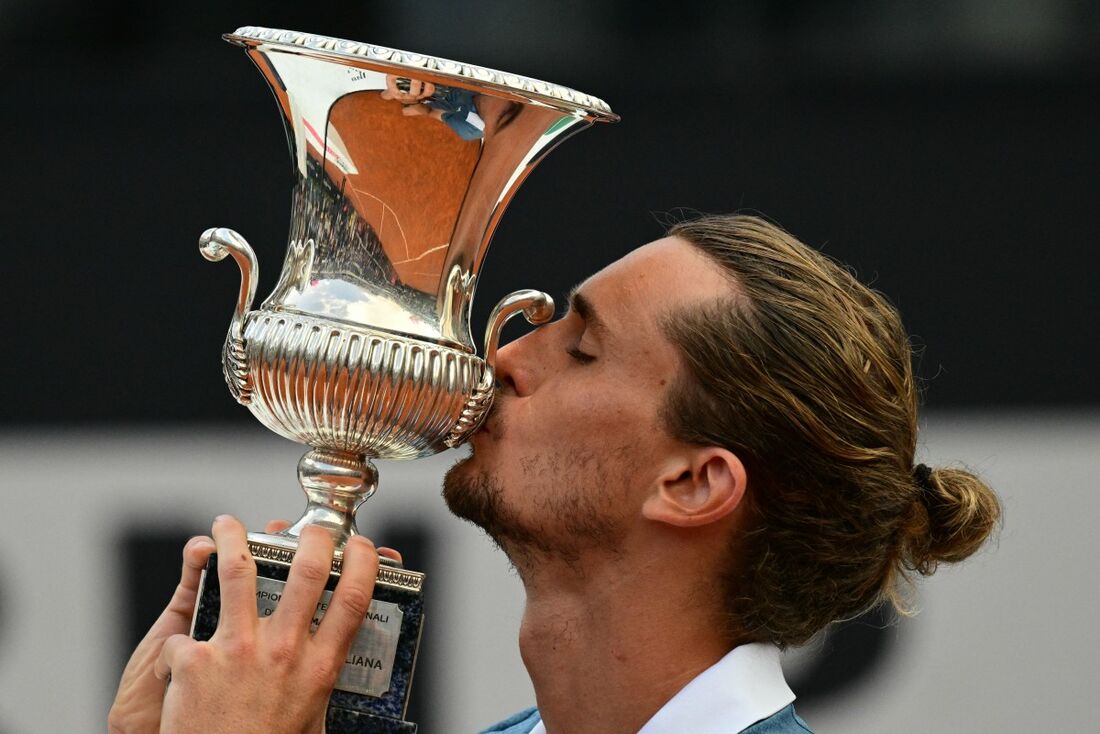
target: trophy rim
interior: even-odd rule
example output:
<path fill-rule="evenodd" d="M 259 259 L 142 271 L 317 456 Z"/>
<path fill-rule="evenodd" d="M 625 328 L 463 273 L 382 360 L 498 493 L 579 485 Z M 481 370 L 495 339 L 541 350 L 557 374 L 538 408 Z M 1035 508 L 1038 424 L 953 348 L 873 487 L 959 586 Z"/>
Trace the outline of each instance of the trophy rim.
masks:
<path fill-rule="evenodd" d="M 344 64 L 373 69 L 381 68 L 423 72 L 465 85 L 475 84 L 480 88 L 488 88 L 527 99 L 570 114 L 580 114 L 594 121 L 617 122 L 620 118 L 604 100 L 567 87 L 508 72 L 433 56 L 400 50 L 374 44 L 303 32 L 254 26 L 244 26 L 221 37 L 228 42 L 245 47 L 272 46 L 286 52 L 329 58 Z"/>

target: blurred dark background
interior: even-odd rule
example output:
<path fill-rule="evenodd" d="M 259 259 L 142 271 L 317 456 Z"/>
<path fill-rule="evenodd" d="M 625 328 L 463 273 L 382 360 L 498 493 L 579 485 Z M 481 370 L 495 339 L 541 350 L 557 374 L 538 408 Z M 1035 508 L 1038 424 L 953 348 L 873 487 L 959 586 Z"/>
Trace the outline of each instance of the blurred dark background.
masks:
<path fill-rule="evenodd" d="M 741 209 L 762 212 L 810 243 L 845 261 L 899 305 L 919 348 L 930 407 L 1096 407 L 1100 385 L 1093 377 L 1100 346 L 1094 335 L 1100 307 L 1092 286 L 1100 266 L 1096 241 L 1100 114 L 1100 4 L 1083 0 L 773 1 L 656 5 L 612 0 L 566 3 L 421 2 L 156 4 L 125 0 L 91 3 L 0 0 L 0 40 L 3 50 L 3 137 L 11 154 L 3 170 L 5 360 L 0 360 L 6 424 L 252 420 L 223 389 L 218 354 L 237 289 L 237 268 L 210 265 L 197 254 L 197 236 L 210 225 L 232 226 L 259 250 L 261 299 L 270 291 L 281 264 L 287 228 L 292 168 L 271 93 L 243 53 L 219 40 L 219 34 L 247 24 L 289 27 L 446 56 L 562 83 L 604 97 L 624 121 L 585 132 L 553 153 L 519 192 L 497 233 L 475 304 L 477 334 L 496 298 L 517 287 L 537 287 L 559 294 L 615 256 L 662 234 L 655 214 L 686 208 L 717 212 Z"/>
<path fill-rule="evenodd" d="M 7 336 L 0 361 L 4 427 L 109 426 L 226 422 L 255 428 L 254 420 L 227 395 L 218 355 L 237 291 L 237 268 L 208 264 L 197 252 L 197 236 L 209 226 L 230 226 L 246 236 L 260 255 L 260 299 L 270 292 L 283 259 L 292 178 L 283 129 L 269 90 L 242 52 L 218 39 L 240 25 L 267 25 L 345 37 L 482 64 L 567 85 L 606 99 L 624 121 L 585 132 L 552 153 L 520 190 L 497 232 L 475 303 L 475 336 L 496 299 L 517 287 L 537 287 L 558 295 L 610 260 L 662 234 L 661 220 L 682 210 L 763 212 L 809 243 L 846 262 L 898 304 L 914 337 L 929 407 L 980 411 L 1100 408 L 1097 276 L 1100 272 L 1096 210 L 1100 176 L 1100 3 L 1083 0 L 751 0 L 733 3 L 545 2 L 417 2 L 297 3 L 232 0 L 214 4 L 0 0 L 1 131 L 12 156 L 2 168 L 0 313 Z M 155 615 L 173 584 L 181 538 L 203 527 L 144 527 L 118 539 L 127 610 L 119 661 Z M 853 685 L 890 652 L 877 612 L 838 630 L 829 643 L 843 654 L 819 655 L 795 686 L 805 701 Z M 423 526 L 379 529 L 429 576 L 443 550 Z M 419 690 L 432 692 L 438 684 L 431 659 L 418 672 Z M 430 627 L 424 655 L 437 647 Z"/>

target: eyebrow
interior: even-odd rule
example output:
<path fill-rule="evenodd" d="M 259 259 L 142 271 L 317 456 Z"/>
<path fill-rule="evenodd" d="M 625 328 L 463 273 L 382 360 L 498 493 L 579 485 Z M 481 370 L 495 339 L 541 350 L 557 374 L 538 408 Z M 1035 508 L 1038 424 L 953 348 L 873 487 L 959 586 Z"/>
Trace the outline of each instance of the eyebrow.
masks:
<path fill-rule="evenodd" d="M 591 301 L 579 291 L 580 285 L 573 287 L 567 297 L 569 309 L 579 315 L 586 323 L 599 337 L 604 338 L 609 334 L 606 324 L 600 317 Z"/>

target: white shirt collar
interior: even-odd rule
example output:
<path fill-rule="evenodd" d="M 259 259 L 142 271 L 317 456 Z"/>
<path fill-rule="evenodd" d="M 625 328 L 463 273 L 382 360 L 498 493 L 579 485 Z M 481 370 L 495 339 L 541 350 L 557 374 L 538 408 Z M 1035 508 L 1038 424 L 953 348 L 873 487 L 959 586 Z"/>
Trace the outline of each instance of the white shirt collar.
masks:
<path fill-rule="evenodd" d="M 782 675 L 779 649 L 768 643 L 750 643 L 734 648 L 719 661 L 692 680 L 671 699 L 639 730 L 638 734 L 727 734 L 741 731 L 756 722 L 778 712 L 794 701 L 795 697 Z M 541 720 L 530 734 L 547 734 Z"/>

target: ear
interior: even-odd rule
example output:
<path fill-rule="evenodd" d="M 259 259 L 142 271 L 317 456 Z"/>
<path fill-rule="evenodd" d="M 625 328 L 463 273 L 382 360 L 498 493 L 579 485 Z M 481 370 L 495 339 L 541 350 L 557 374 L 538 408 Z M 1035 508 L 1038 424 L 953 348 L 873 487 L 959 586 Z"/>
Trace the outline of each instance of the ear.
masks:
<path fill-rule="evenodd" d="M 719 521 L 731 514 L 741 502 L 747 486 L 747 475 L 743 464 L 733 452 L 716 447 L 693 450 L 670 462 L 667 470 L 659 479 L 655 492 L 649 496 L 643 505 L 642 512 L 647 519 L 679 527 L 698 527 Z"/>

